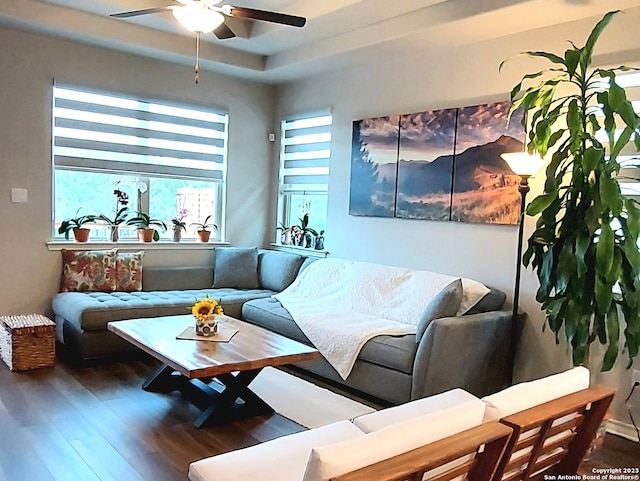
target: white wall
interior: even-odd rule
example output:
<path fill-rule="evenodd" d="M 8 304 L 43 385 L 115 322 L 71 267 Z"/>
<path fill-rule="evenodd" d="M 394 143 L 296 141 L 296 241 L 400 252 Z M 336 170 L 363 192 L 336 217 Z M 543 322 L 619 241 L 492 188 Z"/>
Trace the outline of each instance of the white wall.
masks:
<path fill-rule="evenodd" d="M 194 85 L 192 69 L 131 55 L 8 29 L 0 29 L 0 250 L 2 257 L 0 272 L 0 314 L 49 312 L 52 297 L 58 290 L 60 271 L 60 252 L 48 250 L 46 243 L 51 237 L 52 160 L 51 155 L 51 92 L 54 79 L 72 84 L 194 104 L 227 107 L 230 113 L 227 197 L 227 240 L 234 245 L 263 245 L 271 226 L 269 178 L 272 173 L 269 160 L 271 154 L 267 134 L 272 128 L 275 88 L 204 71 L 200 75 L 200 85 Z M 147 250 L 144 264 L 197 264 L 210 261 L 211 250 Z M 29 203 L 11 204 L 10 189 L 15 187 L 28 189 Z"/>
<path fill-rule="evenodd" d="M 461 107 L 508 99 L 508 93 L 521 76 L 542 66 L 539 62 L 517 58 L 510 61 L 500 74 L 497 69 L 502 60 L 524 50 L 547 50 L 563 52 L 568 38 L 583 43 L 597 19 L 534 31 L 472 45 L 397 57 L 382 56 L 375 64 L 354 66 L 350 69 L 327 73 L 321 77 L 284 85 L 279 88 L 279 115 L 309 111 L 330 107 L 334 116 L 332 153 L 329 192 L 329 211 L 326 245 L 332 256 L 429 270 L 475 278 L 509 293 L 513 292 L 516 258 L 517 228 L 513 226 L 480 225 L 349 216 L 348 209 L 352 120 L 384 115 L 410 113 L 433 109 Z M 516 364 L 516 380 L 530 379 L 561 370 L 571 365 L 565 347 L 556 345 L 552 334 L 542 331 L 544 317 L 535 301 L 536 277 L 528 270 L 523 273 L 520 305 L 528 315 Z M 640 35 L 637 26 L 640 16 L 635 12 L 617 17 L 603 36 L 598 47 L 596 60 L 603 63 L 616 62 L 640 63 L 640 51 L 627 48 L 640 46 Z M 606 381 L 626 394 L 631 387 L 630 372 L 624 370 L 604 377 Z M 532 190 L 529 199 L 541 191 L 541 179 L 532 179 Z M 614 418 L 628 419 L 618 401 Z M 534 224 L 529 217 L 525 225 L 525 239 L 532 232 Z"/>

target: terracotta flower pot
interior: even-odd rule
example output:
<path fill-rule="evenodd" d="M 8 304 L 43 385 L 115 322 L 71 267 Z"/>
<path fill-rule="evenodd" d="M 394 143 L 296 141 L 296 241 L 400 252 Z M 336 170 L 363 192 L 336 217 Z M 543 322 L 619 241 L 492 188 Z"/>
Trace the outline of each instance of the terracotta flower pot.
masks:
<path fill-rule="evenodd" d="M 75 240 L 78 242 L 87 242 L 89 238 L 90 233 L 90 229 L 88 228 L 75 228 L 73 229 Z"/>
<path fill-rule="evenodd" d="M 198 235 L 200 242 L 206 243 L 209 242 L 211 231 L 205 230 L 199 230 L 198 233 Z"/>
<path fill-rule="evenodd" d="M 142 242 L 152 242 L 155 231 L 154 229 L 138 229 L 138 233 L 139 239 Z"/>

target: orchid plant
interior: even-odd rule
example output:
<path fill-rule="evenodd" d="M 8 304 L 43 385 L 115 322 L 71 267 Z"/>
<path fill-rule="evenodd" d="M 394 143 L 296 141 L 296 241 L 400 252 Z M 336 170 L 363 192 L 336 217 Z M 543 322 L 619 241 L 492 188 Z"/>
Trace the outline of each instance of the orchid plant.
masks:
<path fill-rule="evenodd" d="M 170 220 L 173 224 L 173 229 L 180 231 L 186 231 L 186 224 L 185 220 L 189 212 L 186 208 L 182 208 L 175 217 Z"/>

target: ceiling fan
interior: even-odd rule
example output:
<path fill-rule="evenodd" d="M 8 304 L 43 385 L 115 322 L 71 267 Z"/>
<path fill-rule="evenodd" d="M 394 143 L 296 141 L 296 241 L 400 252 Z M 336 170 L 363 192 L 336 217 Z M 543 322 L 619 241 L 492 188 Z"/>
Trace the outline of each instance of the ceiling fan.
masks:
<path fill-rule="evenodd" d="M 186 29 L 196 34 L 196 51 L 195 80 L 198 84 L 200 34 L 213 32 L 219 40 L 236 37 L 234 33 L 224 22 L 226 17 L 238 17 L 275 23 L 297 27 L 303 27 L 306 22 L 306 18 L 287 14 L 228 5 L 219 5 L 224 0 L 172 0 L 175 5 L 116 13 L 109 15 L 115 18 L 127 18 L 170 11 L 178 22 Z"/>
<path fill-rule="evenodd" d="M 281 24 L 297 27 L 303 27 L 306 22 L 306 18 L 281 13 L 227 5 L 218 6 L 223 0 L 172 0 L 178 4 L 182 4 L 112 14 L 109 16 L 117 18 L 127 18 L 149 14 L 171 11 L 178 22 L 188 30 L 197 33 L 208 33 L 212 32 L 220 39 L 226 39 L 235 37 L 234 33 L 228 26 L 224 24 L 225 16 L 232 16 Z"/>

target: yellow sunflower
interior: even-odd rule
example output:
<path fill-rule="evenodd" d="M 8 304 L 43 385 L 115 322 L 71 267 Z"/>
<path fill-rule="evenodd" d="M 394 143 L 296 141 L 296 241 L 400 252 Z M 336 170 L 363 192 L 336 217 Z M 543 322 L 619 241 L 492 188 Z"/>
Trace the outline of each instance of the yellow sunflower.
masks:
<path fill-rule="evenodd" d="M 199 321 L 203 322 L 210 318 L 215 314 L 222 314 L 222 308 L 218 302 L 212 299 L 206 297 L 195 303 L 192 309 L 192 313 Z"/>

